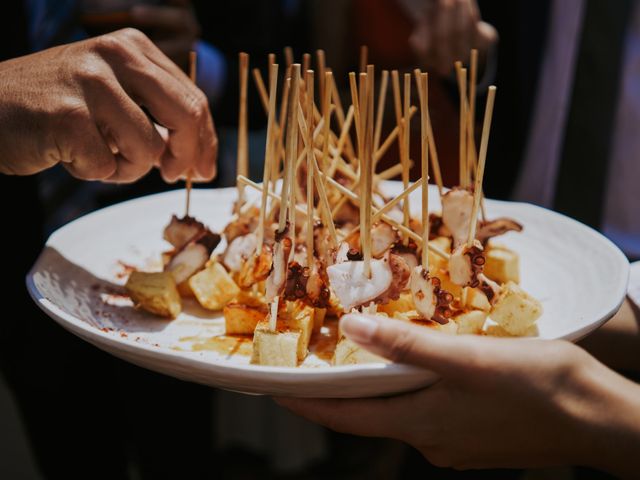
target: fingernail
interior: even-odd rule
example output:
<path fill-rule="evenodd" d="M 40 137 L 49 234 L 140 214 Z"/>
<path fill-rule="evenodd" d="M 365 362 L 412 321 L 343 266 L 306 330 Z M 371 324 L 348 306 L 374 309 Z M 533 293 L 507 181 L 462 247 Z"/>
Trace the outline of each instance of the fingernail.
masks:
<path fill-rule="evenodd" d="M 341 318 L 340 325 L 343 333 L 352 340 L 358 342 L 367 343 L 371 341 L 378 327 L 378 322 L 374 317 L 358 314 L 348 314 Z"/>

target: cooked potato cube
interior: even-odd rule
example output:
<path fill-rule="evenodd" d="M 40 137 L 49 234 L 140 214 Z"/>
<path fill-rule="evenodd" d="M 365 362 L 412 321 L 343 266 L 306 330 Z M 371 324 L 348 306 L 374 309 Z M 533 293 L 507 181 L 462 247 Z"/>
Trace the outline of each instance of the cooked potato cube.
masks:
<path fill-rule="evenodd" d="M 464 312 L 454 317 L 454 321 L 457 325 L 457 334 L 478 334 L 482 333 L 483 327 L 488 316 L 486 312 L 478 310 L 472 310 L 470 311 Z"/>
<path fill-rule="evenodd" d="M 375 363 L 388 362 L 387 360 L 368 351 L 345 337 L 341 337 L 336 346 L 333 359 L 333 365 L 347 365 L 369 363 Z"/>
<path fill-rule="evenodd" d="M 268 313 L 268 309 L 266 305 L 260 306 L 252 306 L 242 303 L 236 303 L 235 301 L 226 305 L 223 309 L 223 314 L 225 321 L 225 331 L 226 335 L 252 335 L 256 328 L 257 324 L 265 319 Z"/>
<path fill-rule="evenodd" d="M 177 290 L 181 297 L 186 298 L 194 298 L 194 293 L 191 288 L 188 281 L 186 281 L 179 284 L 177 284 Z"/>
<path fill-rule="evenodd" d="M 487 312 L 491 311 L 491 305 L 486 295 L 480 289 L 476 288 L 466 288 L 466 301 L 465 306 L 470 309 L 475 310 L 479 310 Z"/>
<path fill-rule="evenodd" d="M 171 273 L 167 272 L 157 272 L 151 273 L 134 271 L 131 274 L 125 286 L 126 289 L 137 308 L 138 307 L 160 316 L 174 318 L 178 316 L 182 309 L 181 299 L 176 287 L 175 281 Z"/>
<path fill-rule="evenodd" d="M 519 258 L 518 254 L 503 246 L 499 245 L 491 245 L 486 252 L 486 262 L 484 266 L 484 273 L 491 279 L 499 283 L 506 283 L 510 281 L 516 283 L 520 283 L 519 266 Z"/>
<path fill-rule="evenodd" d="M 251 363 L 255 364 L 275 366 L 287 366 L 292 367 L 296 366 L 306 358 L 314 321 L 315 310 L 310 307 L 300 307 L 294 306 L 290 312 L 287 307 L 279 311 L 275 332 L 270 330 L 268 317 L 258 323 L 254 331 L 253 348 Z"/>
<path fill-rule="evenodd" d="M 504 285 L 493 309 L 490 314 L 490 318 L 512 335 L 520 336 L 525 334 L 541 315 L 543 310 L 541 303 L 532 297 L 516 284 L 511 281 Z"/>
<path fill-rule="evenodd" d="M 492 324 L 487 327 L 485 331 L 486 335 L 498 337 L 535 337 L 539 334 L 537 325 L 535 324 L 531 325 L 524 333 L 519 335 L 515 335 L 511 334 L 505 330 L 502 326 L 496 324 Z"/>
<path fill-rule="evenodd" d="M 434 253 L 431 249 L 429 252 L 429 264 L 431 269 L 439 269 L 437 268 L 448 269 L 448 264 L 447 260 Z M 441 237 L 437 237 L 430 241 L 430 244 L 434 245 L 444 252 L 449 253 L 451 252 L 451 238 L 442 236 Z"/>
<path fill-rule="evenodd" d="M 314 311 L 313 333 L 316 334 L 320 331 L 324 323 L 324 320 L 326 316 L 327 309 L 323 308 L 315 308 Z"/>
<path fill-rule="evenodd" d="M 430 274 L 436 277 L 440 280 L 441 284 L 441 288 L 447 291 L 452 294 L 456 298 L 460 298 L 462 293 L 462 287 L 453 283 L 449 277 L 448 268 L 436 268 L 430 269 Z"/>
<path fill-rule="evenodd" d="M 395 312 L 407 312 L 415 309 L 414 303 L 410 292 L 403 292 L 397 300 L 392 300 L 386 304 L 380 305 L 377 306 L 378 312 L 385 313 L 389 316 L 393 316 Z"/>
<path fill-rule="evenodd" d="M 214 261 L 209 263 L 205 269 L 192 276 L 188 281 L 190 287 L 199 303 L 205 308 L 212 310 L 220 310 L 240 293 L 239 288 L 225 269 L 220 263 Z"/>

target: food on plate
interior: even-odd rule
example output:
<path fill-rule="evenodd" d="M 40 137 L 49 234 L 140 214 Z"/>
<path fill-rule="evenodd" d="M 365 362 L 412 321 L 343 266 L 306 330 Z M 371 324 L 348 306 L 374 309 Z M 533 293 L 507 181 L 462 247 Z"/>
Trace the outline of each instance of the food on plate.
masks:
<path fill-rule="evenodd" d="M 489 87 L 479 150 L 467 131 L 472 120 L 461 118 L 459 170 L 459 183 L 447 191 L 443 186 L 433 136 L 429 129 L 427 76 L 418 70 L 415 75 L 420 108 L 411 107 L 411 74 L 404 76 L 404 92 L 400 91 L 399 76 L 394 72 L 394 96 L 399 100 L 396 111 L 396 127 L 383 142 L 378 131 L 381 115 L 374 115 L 374 69 L 349 77 L 353 103 L 345 113 L 338 101 L 332 72 L 322 71 L 318 107 L 314 99 L 315 73 L 294 63 L 288 70 L 282 90 L 281 114 L 276 118 L 276 98 L 278 90 L 278 64 L 270 63 L 268 94 L 258 70 L 253 71 L 268 118 L 262 185 L 257 184 L 246 177 L 246 139 L 240 138 L 237 181 L 238 197 L 232 208 L 232 216 L 220 236 L 189 214 L 187 189 L 187 211 L 184 217 L 173 216 L 163 235 L 173 249 L 163 255 L 164 272 L 153 274 L 134 273 L 126 286 L 136 304 L 154 314 L 174 317 L 180 312 L 180 296 L 191 296 L 205 309 L 222 312 L 226 335 L 253 336 L 251 364 L 294 367 L 304 363 L 310 348 L 342 314 L 356 310 L 413 323 L 450 334 L 513 336 L 533 335 L 542 310 L 541 304 L 518 285 L 520 278 L 518 253 L 494 242 L 494 237 L 524 229 L 515 219 L 486 217 L 482 188 L 496 87 Z M 337 333 L 331 362 L 335 365 L 383 361 Z M 420 112 L 421 154 L 410 156 L 410 128 L 405 128 L 415 112 Z M 399 145 L 400 163 L 387 171 L 376 168 L 380 159 L 394 141 Z M 381 181 L 401 173 L 404 189 L 391 199 L 382 190 Z M 430 168 L 434 174 L 442 206 L 440 213 L 431 210 L 428 196 Z M 411 185 L 409 181 L 410 158 L 420 161 L 420 178 Z M 421 207 L 418 216 L 409 208 L 409 194 L 421 193 Z M 457 74 L 462 86 L 466 70 L 457 64 Z M 259 192 L 258 198 L 247 195 L 246 188 Z M 461 90 L 461 105 L 466 101 L 466 91 Z"/>
<path fill-rule="evenodd" d="M 176 318 L 181 311 L 182 305 L 181 298 L 178 292 L 174 278 L 171 273 L 165 272 L 142 272 L 134 271 L 130 275 L 126 283 L 125 288 L 137 308 L 141 308 L 159 316 L 172 318 Z"/>
<path fill-rule="evenodd" d="M 215 261 L 210 261 L 208 265 L 202 270 L 189 278 L 188 283 L 196 299 L 204 308 L 216 311 L 221 310 L 240 293 L 240 289 L 236 284 L 229 274 L 219 262 Z"/>

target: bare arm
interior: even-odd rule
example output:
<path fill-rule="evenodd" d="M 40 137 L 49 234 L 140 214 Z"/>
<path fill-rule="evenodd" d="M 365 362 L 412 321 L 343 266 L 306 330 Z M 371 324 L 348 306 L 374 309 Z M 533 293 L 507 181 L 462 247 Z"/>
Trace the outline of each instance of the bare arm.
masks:
<path fill-rule="evenodd" d="M 616 315 L 599 329 L 581 341 L 579 345 L 605 364 L 611 368 L 628 372 L 640 372 L 640 310 L 628 299 L 626 299 Z"/>
<path fill-rule="evenodd" d="M 535 467 L 559 465 L 584 465 L 602 469 L 617 475 L 631 477 L 640 470 L 640 387 L 610 370 L 583 350 L 568 342 L 527 339 L 503 339 L 474 336 L 450 336 L 396 320 L 352 314 L 342 318 L 342 329 L 352 340 L 375 353 L 398 362 L 411 364 L 435 371 L 442 377 L 436 384 L 419 391 L 388 398 L 332 400 L 278 399 L 280 403 L 301 415 L 338 431 L 367 436 L 391 437 L 407 442 L 419 450 L 432 464 L 464 469 L 495 467 Z"/>

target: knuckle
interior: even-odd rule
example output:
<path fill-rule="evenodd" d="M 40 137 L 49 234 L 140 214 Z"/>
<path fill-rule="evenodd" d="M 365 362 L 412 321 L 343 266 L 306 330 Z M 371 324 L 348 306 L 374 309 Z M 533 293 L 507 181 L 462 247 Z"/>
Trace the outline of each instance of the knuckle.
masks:
<path fill-rule="evenodd" d="M 123 55 L 127 50 L 124 37 L 117 32 L 99 36 L 95 38 L 93 42 L 95 51 L 102 56 L 110 57 L 116 55 L 116 56 Z"/>
<path fill-rule="evenodd" d="M 128 27 L 120 30 L 116 32 L 116 35 L 135 44 L 142 43 L 148 41 L 147 37 L 144 33 L 139 30 L 135 28 Z"/>
<path fill-rule="evenodd" d="M 188 97 L 187 104 L 187 111 L 188 115 L 192 118 L 198 123 L 200 123 L 207 120 L 209 115 L 209 110 L 208 101 L 206 97 L 202 91 L 198 90 Z"/>

